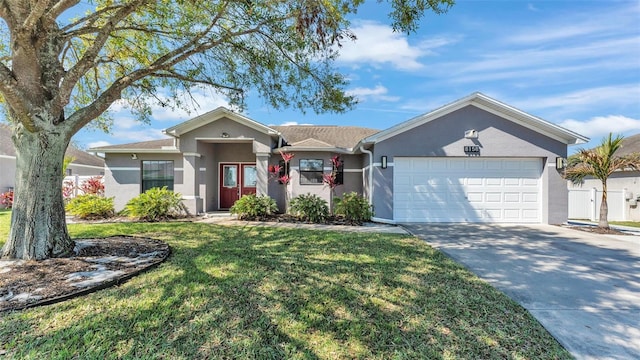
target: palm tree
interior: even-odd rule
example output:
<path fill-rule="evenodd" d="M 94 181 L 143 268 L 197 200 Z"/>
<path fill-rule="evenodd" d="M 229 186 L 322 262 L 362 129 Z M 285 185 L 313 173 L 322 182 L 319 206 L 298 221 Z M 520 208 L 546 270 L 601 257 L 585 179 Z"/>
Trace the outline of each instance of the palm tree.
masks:
<path fill-rule="evenodd" d="M 580 149 L 577 154 L 569 157 L 567 166 L 563 176 L 574 184 L 581 184 L 586 176 L 591 176 L 602 181 L 602 199 L 598 227 L 605 229 L 609 229 L 608 216 L 607 193 L 607 180 L 611 174 L 617 171 L 630 170 L 640 170 L 640 153 L 634 153 L 622 156 L 616 156 L 615 153 L 621 148 L 623 138 L 620 134 L 614 138 L 610 132 L 608 137 L 603 139 L 600 145 L 592 149 Z"/>

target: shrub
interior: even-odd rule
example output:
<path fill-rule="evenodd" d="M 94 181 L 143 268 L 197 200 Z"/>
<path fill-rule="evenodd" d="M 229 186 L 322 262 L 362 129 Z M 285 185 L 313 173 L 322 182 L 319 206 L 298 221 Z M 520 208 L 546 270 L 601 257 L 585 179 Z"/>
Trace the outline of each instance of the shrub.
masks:
<path fill-rule="evenodd" d="M 10 190 L 0 194 L 0 205 L 5 208 L 12 208 L 13 204 L 14 194 L 13 190 Z"/>
<path fill-rule="evenodd" d="M 291 213 L 301 219 L 301 220 L 308 221 L 315 223 L 320 223 L 325 221 L 329 215 L 329 209 L 326 201 L 318 196 L 313 194 L 304 194 L 298 196 L 291 200 L 290 209 Z"/>
<path fill-rule="evenodd" d="M 258 196 L 254 194 L 243 195 L 239 200 L 238 199 L 230 209 L 230 213 L 237 214 L 239 219 L 256 220 L 266 216 L 271 215 L 278 211 L 278 208 L 275 200 L 268 196 L 264 195 Z"/>
<path fill-rule="evenodd" d="M 107 198 L 93 194 L 86 194 L 84 195 L 79 195 L 69 201 L 65 208 L 67 212 L 81 219 L 86 219 L 107 218 L 114 215 L 114 207 L 113 198 Z"/>
<path fill-rule="evenodd" d="M 157 221 L 165 219 L 177 217 L 187 213 L 186 208 L 182 202 L 181 195 L 170 190 L 169 191 L 166 186 L 162 188 L 152 188 L 130 200 L 125 207 L 125 213 L 130 217 L 137 218 L 141 220 L 152 221 Z"/>
<path fill-rule="evenodd" d="M 79 189 L 85 194 L 104 195 L 105 188 L 102 176 L 95 176 L 90 178 L 83 181 Z"/>
<path fill-rule="evenodd" d="M 360 224 L 365 221 L 369 221 L 373 215 L 373 211 L 371 206 L 366 199 L 355 192 L 351 192 L 343 195 L 343 198 L 334 197 L 334 211 L 336 215 L 344 216 L 347 221 L 354 223 Z"/>

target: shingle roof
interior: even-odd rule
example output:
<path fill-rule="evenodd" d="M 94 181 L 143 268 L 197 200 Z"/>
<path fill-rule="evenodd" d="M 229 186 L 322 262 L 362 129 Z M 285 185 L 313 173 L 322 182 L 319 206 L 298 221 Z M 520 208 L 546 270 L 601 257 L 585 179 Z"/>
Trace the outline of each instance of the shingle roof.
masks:
<path fill-rule="evenodd" d="M 616 155 L 621 156 L 628 155 L 632 153 L 640 153 L 640 133 L 635 135 L 630 136 L 623 139 L 621 146 Z"/>
<path fill-rule="evenodd" d="M 91 148 L 91 151 L 100 152 L 107 150 L 125 150 L 129 151 L 140 150 L 161 150 L 167 147 L 173 147 L 173 139 L 171 138 L 164 139 L 148 141 L 105 146 Z"/>
<path fill-rule="evenodd" d="M 305 142 L 310 143 L 310 140 L 315 140 L 316 145 L 319 142 L 333 146 L 348 149 L 352 149 L 364 138 L 380 131 L 375 129 L 350 126 L 305 125 L 293 125 L 289 126 L 270 126 L 281 133 L 288 144 L 294 144 L 299 146 Z"/>
<path fill-rule="evenodd" d="M 65 154 L 74 158 L 73 164 L 93 166 L 100 167 L 104 167 L 104 160 L 97 156 L 88 153 L 72 146 L 69 146 Z M 0 155 L 11 156 L 15 157 L 16 153 L 11 138 L 12 133 L 9 125 L 4 123 L 0 123 Z"/>

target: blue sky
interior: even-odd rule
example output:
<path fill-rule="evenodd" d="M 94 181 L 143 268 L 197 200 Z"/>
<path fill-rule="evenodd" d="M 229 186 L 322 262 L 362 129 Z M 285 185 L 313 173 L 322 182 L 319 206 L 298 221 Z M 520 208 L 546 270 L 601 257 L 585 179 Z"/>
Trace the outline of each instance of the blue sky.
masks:
<path fill-rule="evenodd" d="M 521 110 L 591 138 L 583 147 L 593 147 L 610 132 L 627 136 L 640 132 L 640 0 L 611 1 L 554 0 L 538 1 L 481 1 L 459 0 L 447 13 L 442 15 L 426 14 L 417 33 L 409 34 L 392 33 L 385 9 L 374 1 L 361 8 L 353 22 L 353 30 L 359 40 L 343 47 L 338 66 L 350 80 L 349 92 L 357 96 L 360 102 L 354 110 L 343 114 L 305 114 L 292 110 L 281 111 L 270 108 L 260 99 L 250 95 L 245 115 L 266 125 L 301 124 L 349 125 L 383 129 L 429 111 L 478 91 Z M 208 91 L 195 91 L 200 108 L 189 113 L 155 108 L 151 125 L 139 124 L 125 111 L 113 105 L 115 123 L 110 135 L 94 130 L 82 130 L 73 140 L 82 147 L 90 147 L 163 138 L 161 130 L 227 103 Z"/>

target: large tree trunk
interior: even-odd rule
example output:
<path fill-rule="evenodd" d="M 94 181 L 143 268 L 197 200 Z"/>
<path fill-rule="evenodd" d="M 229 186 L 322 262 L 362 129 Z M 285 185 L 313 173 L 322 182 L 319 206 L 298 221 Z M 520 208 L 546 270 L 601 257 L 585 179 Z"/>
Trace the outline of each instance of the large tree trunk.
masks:
<path fill-rule="evenodd" d="M 606 181 L 602 181 L 603 188 L 602 201 L 601 201 L 599 221 L 598 226 L 599 228 L 608 229 L 610 228 L 608 221 L 608 214 L 607 191 L 607 185 Z"/>
<path fill-rule="evenodd" d="M 13 138 L 16 149 L 16 182 L 14 192 L 14 200 L 9 237 L 0 254 L 4 258 L 33 259 L 38 260 L 66 255 L 73 250 L 74 244 L 68 234 L 66 227 L 64 205 L 62 194 L 62 166 L 65 152 L 70 138 L 56 130 L 49 129 L 33 133 L 17 126 Z"/>

